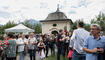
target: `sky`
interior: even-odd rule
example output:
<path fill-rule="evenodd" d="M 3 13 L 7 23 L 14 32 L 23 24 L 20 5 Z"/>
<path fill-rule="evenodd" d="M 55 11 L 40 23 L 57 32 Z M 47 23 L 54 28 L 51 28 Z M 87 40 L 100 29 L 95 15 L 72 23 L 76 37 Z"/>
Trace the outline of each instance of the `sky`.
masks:
<path fill-rule="evenodd" d="M 21 22 L 27 19 L 34 19 L 39 21 L 40 20 L 45 20 L 47 18 L 48 14 L 49 14 L 56 11 L 57 10 L 57 6 L 59 3 L 59 8 L 61 12 L 65 13 L 66 16 L 74 22 L 75 21 L 79 19 L 83 19 L 85 21 L 83 22 L 90 23 L 91 19 L 95 18 L 95 16 L 97 16 L 100 12 L 104 12 L 105 14 L 105 0 L 0 0 L 0 24 L 6 24 L 9 20 L 12 21 L 17 22 L 15 23 Z"/>

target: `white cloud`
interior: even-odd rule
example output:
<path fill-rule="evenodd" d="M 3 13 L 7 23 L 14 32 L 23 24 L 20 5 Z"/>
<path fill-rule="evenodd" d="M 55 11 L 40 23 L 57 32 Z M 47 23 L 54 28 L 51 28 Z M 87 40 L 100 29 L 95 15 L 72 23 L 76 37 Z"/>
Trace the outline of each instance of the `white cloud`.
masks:
<path fill-rule="evenodd" d="M 105 1 L 104 0 L 100 0 L 100 1 L 99 0 L 91 0 L 89 1 L 89 0 L 84 0 L 85 1 L 81 0 L 82 1 L 82 4 L 79 3 L 71 6 L 71 9 L 69 8 L 69 10 L 71 10 L 71 11 L 74 10 L 76 12 L 76 14 L 70 14 L 70 13 L 66 12 L 67 15 L 68 15 L 69 18 L 71 18 L 74 22 L 76 19 L 82 19 L 83 18 L 86 23 L 90 23 L 90 20 L 95 17 L 96 15 L 98 15 L 100 11 L 103 11 L 104 8 L 105 8 L 104 6 L 105 6 Z M 84 6 L 78 6 L 79 4 Z M 84 5 L 84 3 L 87 5 Z M 65 9 L 66 11 L 69 11 Z M 76 1 L 75 1 L 76 2 Z M 78 7 L 77 6 L 78 6 Z"/>
<path fill-rule="evenodd" d="M 88 23 L 89 23 L 91 18 L 93 18 L 97 15 L 98 15 L 100 11 L 103 11 L 104 13 L 105 9 L 105 1 L 103 0 L 0 0 L 0 20 L 1 24 L 4 24 L 10 20 L 13 20 L 11 21 L 15 20 L 17 23 L 20 19 L 22 21 L 26 19 L 30 19 L 43 20 L 47 17 L 49 13 L 55 12 L 57 8 L 57 5 L 59 2 L 60 6 L 60 11 L 64 12 L 67 16 L 69 18 L 73 20 L 74 22 L 77 19 L 82 19 L 82 18 Z"/>

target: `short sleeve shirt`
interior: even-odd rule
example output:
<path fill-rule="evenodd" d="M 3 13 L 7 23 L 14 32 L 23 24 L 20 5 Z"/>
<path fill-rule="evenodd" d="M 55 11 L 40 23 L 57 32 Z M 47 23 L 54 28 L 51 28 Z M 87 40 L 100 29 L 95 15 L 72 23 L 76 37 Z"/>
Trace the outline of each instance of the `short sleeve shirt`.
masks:
<path fill-rule="evenodd" d="M 16 57 L 16 41 L 14 40 L 8 40 L 8 48 L 6 49 L 6 53 L 7 57 L 11 58 L 12 57 Z"/>

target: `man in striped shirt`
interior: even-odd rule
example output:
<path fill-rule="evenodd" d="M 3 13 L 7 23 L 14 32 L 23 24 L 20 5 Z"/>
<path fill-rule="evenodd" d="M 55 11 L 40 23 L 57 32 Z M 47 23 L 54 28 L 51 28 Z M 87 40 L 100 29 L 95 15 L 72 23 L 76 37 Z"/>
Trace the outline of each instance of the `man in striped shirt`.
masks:
<path fill-rule="evenodd" d="M 82 49 L 83 43 L 85 39 L 89 36 L 89 32 L 87 31 L 83 28 L 84 24 L 82 21 L 78 21 L 77 24 L 77 29 L 73 31 L 73 35 L 71 36 L 70 43 L 70 47 L 73 47 L 74 50 L 72 56 L 72 60 L 85 60 L 86 58 L 85 59 L 85 54 L 83 50 Z"/>

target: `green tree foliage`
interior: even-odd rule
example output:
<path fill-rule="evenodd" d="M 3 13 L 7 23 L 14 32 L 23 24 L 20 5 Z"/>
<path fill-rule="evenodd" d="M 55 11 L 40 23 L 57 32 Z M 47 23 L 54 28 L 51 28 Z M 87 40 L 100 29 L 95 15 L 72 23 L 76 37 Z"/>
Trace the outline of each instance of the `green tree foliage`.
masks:
<path fill-rule="evenodd" d="M 99 24 L 101 27 L 103 32 L 104 30 L 105 32 L 105 14 L 101 12 L 100 12 L 98 16 L 97 16 L 93 19 L 91 20 L 91 24 L 94 23 Z"/>
<path fill-rule="evenodd" d="M 23 22 L 21 23 L 29 28 L 33 29 L 32 25 L 27 21 Z"/>
<path fill-rule="evenodd" d="M 8 22 L 4 25 L 0 27 L 0 34 L 4 34 L 5 30 L 5 29 L 13 27 L 17 25 L 14 21 L 10 21 Z"/>
<path fill-rule="evenodd" d="M 90 31 L 90 24 L 85 24 L 84 27 L 87 31 Z"/>
<path fill-rule="evenodd" d="M 73 30 L 77 28 L 77 26 L 76 28 L 77 24 L 78 23 L 74 22 L 71 28 L 73 29 Z"/>
<path fill-rule="evenodd" d="M 83 21 L 83 18 L 82 20 L 78 19 L 80 20 L 75 21 L 72 26 L 73 31 L 75 29 L 77 29 L 77 21 Z M 84 23 L 84 28 L 88 31 L 90 31 L 90 24 L 88 24 Z"/>
<path fill-rule="evenodd" d="M 42 29 L 40 24 L 38 23 L 34 25 L 35 34 L 36 33 L 38 34 L 42 32 Z"/>
<path fill-rule="evenodd" d="M 36 34 L 38 34 L 42 32 L 41 24 L 39 23 L 35 23 L 37 24 L 32 25 L 27 21 L 23 22 L 22 24 L 32 29 L 34 29 Z"/>

